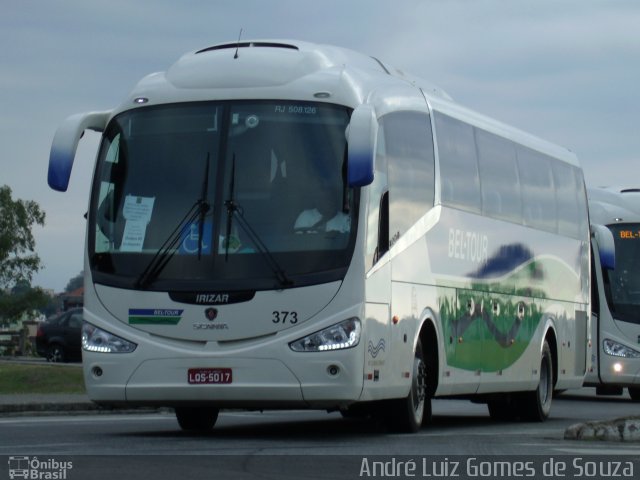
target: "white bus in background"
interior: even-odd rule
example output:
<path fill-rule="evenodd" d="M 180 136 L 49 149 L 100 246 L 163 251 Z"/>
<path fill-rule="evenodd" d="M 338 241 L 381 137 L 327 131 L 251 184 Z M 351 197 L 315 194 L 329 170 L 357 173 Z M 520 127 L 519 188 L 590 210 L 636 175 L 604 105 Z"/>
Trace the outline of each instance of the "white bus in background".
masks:
<path fill-rule="evenodd" d="M 621 395 L 625 386 L 634 401 L 640 402 L 640 188 L 590 188 L 588 192 L 590 217 L 593 231 L 594 266 L 592 270 L 592 337 L 594 342 L 591 366 L 585 379 L 585 386 L 595 386 L 598 394 Z"/>
<path fill-rule="evenodd" d="M 77 143 L 85 128 L 102 132 L 89 206 L 85 260 L 84 371 L 88 396 L 102 405 L 164 405 L 174 407 L 182 429 L 211 429 L 221 408 L 309 408 L 380 417 L 394 430 L 415 431 L 430 418 L 431 397 L 461 397 L 487 403 L 492 417 L 543 420 L 549 415 L 553 390 L 581 387 L 587 364 L 589 304 L 589 227 L 582 171 L 573 153 L 459 106 L 443 92 L 374 58 L 340 48 L 292 41 L 245 41 L 215 46 L 184 55 L 170 70 L 143 78 L 123 104 L 113 110 L 72 116 L 58 129 L 50 152 L 49 183 L 53 189 L 66 190 Z"/>

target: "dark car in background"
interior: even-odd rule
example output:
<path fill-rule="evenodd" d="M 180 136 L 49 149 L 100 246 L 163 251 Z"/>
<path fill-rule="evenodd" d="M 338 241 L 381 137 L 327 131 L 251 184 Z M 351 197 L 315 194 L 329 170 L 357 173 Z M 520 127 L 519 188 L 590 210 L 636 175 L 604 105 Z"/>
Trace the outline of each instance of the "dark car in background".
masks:
<path fill-rule="evenodd" d="M 83 318 L 82 316 L 83 308 L 74 308 L 62 313 L 57 316 L 42 323 L 38 328 L 36 336 L 36 348 L 38 355 L 45 357 L 48 361 L 55 362 L 64 362 L 76 360 L 81 360 L 81 334 Z"/>

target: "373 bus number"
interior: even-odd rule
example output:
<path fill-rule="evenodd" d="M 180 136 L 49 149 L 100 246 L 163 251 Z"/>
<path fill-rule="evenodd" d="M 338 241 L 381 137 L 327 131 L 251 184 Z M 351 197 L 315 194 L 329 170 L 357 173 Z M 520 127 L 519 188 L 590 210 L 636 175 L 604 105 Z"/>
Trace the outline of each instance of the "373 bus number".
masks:
<path fill-rule="evenodd" d="M 296 311 L 272 311 L 272 322 L 276 324 L 296 324 L 298 321 L 298 315 Z"/>

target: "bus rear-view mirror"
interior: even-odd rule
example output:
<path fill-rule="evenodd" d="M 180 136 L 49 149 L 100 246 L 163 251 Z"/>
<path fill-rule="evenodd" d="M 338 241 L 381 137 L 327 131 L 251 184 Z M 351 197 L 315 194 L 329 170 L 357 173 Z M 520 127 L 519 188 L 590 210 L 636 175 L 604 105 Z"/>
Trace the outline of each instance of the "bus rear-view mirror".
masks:
<path fill-rule="evenodd" d="M 613 235 L 610 229 L 603 225 L 592 225 L 591 229 L 594 237 L 598 245 L 601 266 L 606 269 L 611 270 L 615 269 L 615 243 Z"/>
<path fill-rule="evenodd" d="M 67 118 L 58 128 L 55 134 L 50 153 L 48 175 L 48 184 L 52 189 L 63 192 L 67 190 L 75 155 L 79 141 L 86 129 L 90 129 L 99 132 L 104 131 L 110 112 L 93 112 L 77 114 Z"/>
<path fill-rule="evenodd" d="M 348 162 L 347 175 L 348 185 L 352 187 L 357 187 L 369 185 L 373 181 L 374 173 L 374 163 L 376 147 L 377 129 L 378 127 L 375 112 L 372 106 L 364 104 L 359 106 L 353 111 L 347 132 L 348 154 Z"/>

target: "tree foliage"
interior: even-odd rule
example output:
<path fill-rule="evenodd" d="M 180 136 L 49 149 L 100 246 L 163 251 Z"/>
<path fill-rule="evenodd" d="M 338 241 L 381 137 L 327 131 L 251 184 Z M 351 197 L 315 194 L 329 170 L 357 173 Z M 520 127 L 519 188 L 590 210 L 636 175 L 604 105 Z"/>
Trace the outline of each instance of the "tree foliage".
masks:
<path fill-rule="evenodd" d="M 10 186 L 0 186 L 0 321 L 17 319 L 25 312 L 43 307 L 48 301 L 48 297 L 41 288 L 31 288 L 31 278 L 41 267 L 39 256 L 35 252 L 35 242 L 32 231 L 33 225 L 44 225 L 45 215 L 35 201 L 13 200 Z"/>
<path fill-rule="evenodd" d="M 41 268 L 40 259 L 35 252 L 35 241 L 32 231 L 34 225 L 44 225 L 45 214 L 35 201 L 13 200 L 10 186 L 0 186 L 0 288 L 10 288 L 22 281 L 30 282 L 33 274 Z"/>
<path fill-rule="evenodd" d="M 68 293 L 78 289 L 79 288 L 83 286 L 84 278 L 84 272 L 82 271 L 74 277 L 69 280 L 64 291 Z"/>
<path fill-rule="evenodd" d="M 18 287 L 11 290 L 11 293 L 0 292 L 0 319 L 0 323 L 3 319 L 7 321 L 19 319 L 23 313 L 38 309 L 44 308 L 51 302 L 51 298 L 40 288 L 34 288 L 25 282 L 20 282 Z"/>

